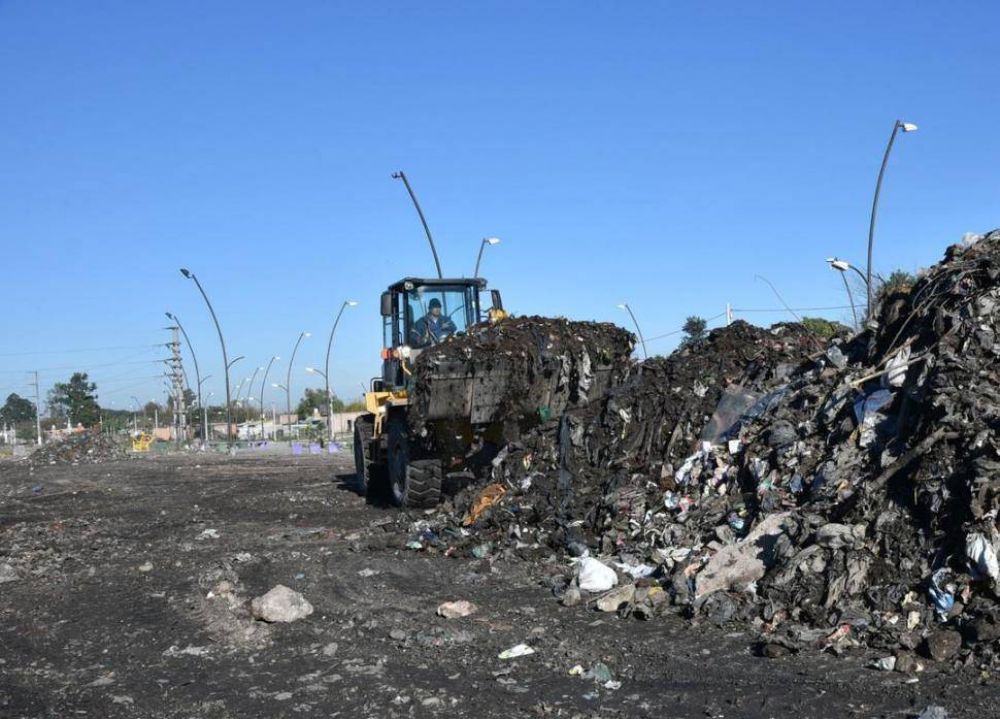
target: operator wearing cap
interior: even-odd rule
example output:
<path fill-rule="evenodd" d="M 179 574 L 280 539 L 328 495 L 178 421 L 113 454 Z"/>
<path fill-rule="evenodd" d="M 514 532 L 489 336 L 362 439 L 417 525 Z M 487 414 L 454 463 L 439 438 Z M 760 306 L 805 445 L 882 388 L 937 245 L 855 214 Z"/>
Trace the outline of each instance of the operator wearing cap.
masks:
<path fill-rule="evenodd" d="M 415 322 L 410 334 L 411 346 L 416 347 L 425 347 L 438 343 L 447 336 L 455 332 L 457 328 L 453 321 L 442 314 L 442 306 L 439 299 L 434 298 L 429 301 L 427 314 Z"/>

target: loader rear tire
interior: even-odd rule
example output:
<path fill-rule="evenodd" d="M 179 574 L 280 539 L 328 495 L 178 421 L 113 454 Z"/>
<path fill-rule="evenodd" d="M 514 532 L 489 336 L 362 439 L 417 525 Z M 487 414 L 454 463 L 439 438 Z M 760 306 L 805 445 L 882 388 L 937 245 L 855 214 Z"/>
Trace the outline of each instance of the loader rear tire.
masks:
<path fill-rule="evenodd" d="M 356 490 L 362 495 L 377 502 L 386 500 L 388 493 L 386 474 L 384 465 L 373 463 L 372 458 L 372 440 L 374 433 L 374 415 L 361 415 L 355 420 L 354 441 L 354 454 L 356 475 L 355 480 Z"/>
<path fill-rule="evenodd" d="M 389 418 L 387 450 L 388 460 L 388 478 L 391 491 L 391 500 L 396 506 L 414 508 L 430 508 L 436 506 L 440 500 L 442 477 L 441 461 L 434 459 L 411 460 L 409 432 L 404 414 L 397 414 Z"/>

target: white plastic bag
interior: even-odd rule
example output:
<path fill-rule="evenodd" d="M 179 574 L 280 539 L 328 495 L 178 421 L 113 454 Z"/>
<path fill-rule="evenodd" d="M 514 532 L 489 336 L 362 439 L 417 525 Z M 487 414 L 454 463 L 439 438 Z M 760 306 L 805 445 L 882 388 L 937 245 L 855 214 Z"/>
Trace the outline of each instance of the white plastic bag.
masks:
<path fill-rule="evenodd" d="M 618 584 L 618 578 L 615 571 L 601 562 L 591 557 L 586 557 L 579 562 L 578 569 L 578 585 L 581 590 L 594 593 L 607 591 Z"/>

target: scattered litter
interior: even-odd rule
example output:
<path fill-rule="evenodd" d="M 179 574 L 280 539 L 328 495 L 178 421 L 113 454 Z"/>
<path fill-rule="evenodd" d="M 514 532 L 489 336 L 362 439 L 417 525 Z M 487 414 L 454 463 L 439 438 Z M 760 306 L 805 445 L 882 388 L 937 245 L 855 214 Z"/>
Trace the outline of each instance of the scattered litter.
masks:
<path fill-rule="evenodd" d="M 494 505 L 501 500 L 506 493 L 506 488 L 500 484 L 490 484 L 482 490 L 474 501 L 469 511 L 461 523 L 465 526 L 469 526 L 473 524 L 485 510 Z"/>
<path fill-rule="evenodd" d="M 594 593 L 607 591 L 618 584 L 618 578 L 615 571 L 598 560 L 591 557 L 585 557 L 578 563 L 578 585 L 580 590 Z"/>
<path fill-rule="evenodd" d="M 943 707 L 936 705 L 930 705 L 919 714 L 916 719 L 948 719 L 949 716 L 947 711 Z"/>
<path fill-rule="evenodd" d="M 498 658 L 504 660 L 527 656 L 535 653 L 535 649 L 524 643 L 518 644 L 502 652 L 498 656 Z"/>
<path fill-rule="evenodd" d="M 453 619 L 467 617 L 479 610 L 475 604 L 466 600 L 457 600 L 459 601 L 445 602 L 438 606 L 437 611 L 438 615 L 447 619 Z"/>
<path fill-rule="evenodd" d="M 177 645 L 173 645 L 163 652 L 163 656 L 172 657 L 195 656 L 207 656 L 211 651 L 210 646 L 197 646 L 189 645 L 181 650 Z"/>

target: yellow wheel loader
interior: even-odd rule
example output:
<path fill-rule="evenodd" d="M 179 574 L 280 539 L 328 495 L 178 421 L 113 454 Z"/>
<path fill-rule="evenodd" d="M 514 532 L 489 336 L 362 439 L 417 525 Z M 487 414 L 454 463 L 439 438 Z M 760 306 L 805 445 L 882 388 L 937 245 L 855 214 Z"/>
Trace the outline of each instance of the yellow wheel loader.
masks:
<path fill-rule="evenodd" d="M 500 377 L 470 376 L 467 370 L 445 367 L 436 368 L 433 394 L 420 419 L 420 436 L 414 436 L 410 413 L 414 392 L 413 368 L 420 355 L 455 336 L 463 335 L 470 327 L 485 320 L 498 321 L 505 317 L 499 292 L 492 290 L 492 307 L 484 314 L 480 308 L 480 295 L 486 288 L 486 281 L 480 278 L 442 279 L 406 278 L 390 286 L 380 299 L 383 327 L 382 376 L 373 379 L 365 398 L 368 412 L 357 419 L 353 436 L 358 488 L 373 497 L 387 499 L 397 506 L 430 507 L 439 503 L 444 476 L 462 474 L 469 449 L 491 431 L 495 402 L 491 406 L 490 397 L 497 394 Z"/>

